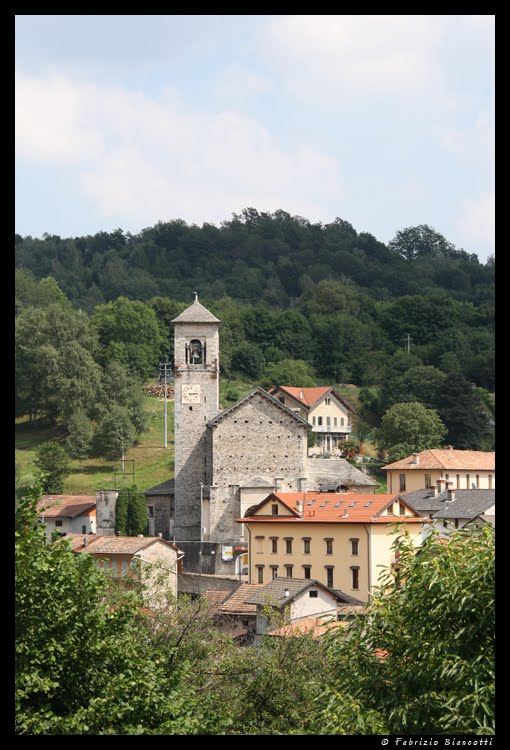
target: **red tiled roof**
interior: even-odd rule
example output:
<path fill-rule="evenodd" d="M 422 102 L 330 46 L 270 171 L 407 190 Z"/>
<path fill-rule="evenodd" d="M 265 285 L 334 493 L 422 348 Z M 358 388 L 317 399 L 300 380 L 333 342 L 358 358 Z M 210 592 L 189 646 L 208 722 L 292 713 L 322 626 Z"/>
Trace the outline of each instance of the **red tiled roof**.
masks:
<path fill-rule="evenodd" d="M 279 390 L 285 392 L 308 407 L 312 406 L 326 393 L 331 390 L 331 386 L 319 387 L 298 387 L 280 386 Z"/>
<path fill-rule="evenodd" d="M 460 470 L 495 470 L 495 452 L 491 452 L 445 449 L 429 449 L 418 453 L 419 463 L 412 463 L 412 455 L 380 468 L 387 470 L 398 469 L 414 470 L 433 469 L 443 470 L 441 469 Z"/>
<path fill-rule="evenodd" d="M 47 518 L 73 518 L 82 515 L 95 515 L 96 500 L 95 496 L 85 495 L 42 495 L 37 505 L 38 514 L 43 515 Z M 94 509 L 94 513 L 90 512 Z"/>
<path fill-rule="evenodd" d="M 290 636 L 297 636 L 305 634 L 309 634 L 316 638 L 333 629 L 344 628 L 350 624 L 345 621 L 339 621 L 332 619 L 334 615 L 327 615 L 323 617 L 317 616 L 310 616 L 301 618 L 277 629 L 269 632 L 268 635 L 281 637 Z"/>
<path fill-rule="evenodd" d="M 94 554 L 134 554 L 148 547 L 156 542 L 161 542 L 177 551 L 175 545 L 158 537 L 139 537 L 117 536 L 87 535 L 71 535 L 81 539 L 81 544 L 74 546 L 74 550 L 81 552 L 85 551 Z M 83 541 L 85 537 L 87 540 L 87 544 L 84 548 Z"/>
<path fill-rule="evenodd" d="M 226 598 L 230 596 L 231 592 L 230 590 L 208 590 L 204 592 L 204 596 L 207 601 L 209 613 L 217 613 L 221 604 L 225 601 Z"/>
<path fill-rule="evenodd" d="M 283 523 L 355 523 L 391 523 L 400 522 L 421 523 L 425 520 L 413 512 L 413 516 L 379 515 L 398 497 L 394 494 L 329 493 L 305 492 L 280 492 L 272 494 L 257 507 L 263 507 L 264 503 L 270 504 L 274 499 L 278 499 L 298 514 L 297 501 L 303 502 L 303 516 L 277 515 L 253 515 L 237 520 L 244 523 L 262 522 Z M 400 499 L 403 505 L 412 510 L 404 501 Z M 307 504 L 315 499 L 312 505 Z M 322 503 L 327 504 L 321 508 Z"/>
<path fill-rule="evenodd" d="M 256 615 L 257 604 L 246 604 L 245 599 L 247 598 L 260 588 L 262 587 L 262 584 L 249 584 L 243 582 L 222 605 L 218 609 L 219 613 L 224 614 L 232 614 Z"/>

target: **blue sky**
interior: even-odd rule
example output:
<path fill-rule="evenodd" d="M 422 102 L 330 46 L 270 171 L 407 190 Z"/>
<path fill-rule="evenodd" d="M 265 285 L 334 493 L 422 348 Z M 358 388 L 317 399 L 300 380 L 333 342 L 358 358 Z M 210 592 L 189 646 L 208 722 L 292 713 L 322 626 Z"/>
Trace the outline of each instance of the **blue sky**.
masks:
<path fill-rule="evenodd" d="M 494 250 L 494 15 L 369 16 L 231 15 L 17 15 L 16 20 L 16 232 L 39 237 L 45 232 L 67 237 L 121 229 L 135 233 L 158 222 L 180 218 L 190 223 L 221 223 L 250 205 L 261 211 L 284 210 L 324 224 L 338 217 L 388 243 L 401 228 L 428 223 L 458 247 L 478 255 L 483 262 Z"/>

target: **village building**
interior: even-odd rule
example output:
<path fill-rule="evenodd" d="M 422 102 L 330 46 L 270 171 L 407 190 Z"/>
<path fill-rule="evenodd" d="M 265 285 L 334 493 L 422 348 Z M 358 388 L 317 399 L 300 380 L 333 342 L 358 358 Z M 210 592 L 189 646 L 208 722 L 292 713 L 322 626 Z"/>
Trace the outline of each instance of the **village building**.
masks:
<path fill-rule="evenodd" d="M 351 416 L 355 413 L 351 404 L 330 386 L 316 387 L 302 387 L 276 386 L 269 391 L 273 396 L 290 409 L 306 419 L 312 427 L 312 432 L 316 437 L 316 446 L 311 449 L 310 453 L 338 455 L 342 454 L 342 443 L 350 437 L 352 432 Z"/>
<path fill-rule="evenodd" d="M 387 473 L 387 484 L 388 492 L 401 493 L 406 493 L 429 488 L 439 480 L 452 481 L 455 489 L 495 489 L 495 452 L 490 452 L 463 450 L 455 450 L 451 445 L 446 449 L 430 449 L 414 453 L 410 456 L 382 467 Z"/>
<path fill-rule="evenodd" d="M 94 557 L 98 568 L 107 571 L 116 579 L 123 579 L 128 584 L 143 584 L 144 597 L 149 606 L 165 606 L 167 592 L 177 597 L 177 583 L 180 564 L 183 554 L 175 545 L 158 537 L 138 536 L 134 537 L 124 536 L 85 536 L 71 534 L 67 535 L 76 554 L 87 553 Z"/>
<path fill-rule="evenodd" d="M 50 539 L 55 532 L 62 534 L 75 533 L 85 535 L 96 533 L 96 497 L 87 495 L 42 495 L 37 505 L 38 520 L 46 526 L 46 538 Z"/>
<path fill-rule="evenodd" d="M 206 573 L 240 573 L 247 550 L 244 529 L 235 522 L 248 507 L 261 500 L 272 490 L 285 491 L 328 490 L 341 491 L 357 489 L 372 493 L 378 483 L 342 459 L 312 459 L 307 454 L 307 434 L 313 428 L 305 418 L 260 387 L 254 388 L 249 394 L 227 409 L 221 410 L 219 400 L 219 320 L 199 302 L 197 297 L 194 303 L 171 322 L 174 327 L 175 458 L 175 477 L 173 487 L 174 509 L 172 513 L 172 489 L 169 482 L 146 491 L 146 501 L 153 520 L 152 531 L 174 541 L 186 552 L 185 570 Z"/>
<path fill-rule="evenodd" d="M 429 517 L 432 521 L 425 533 L 432 527 L 442 533 L 449 533 L 454 530 L 466 526 L 487 523 L 495 526 L 495 490 L 481 489 L 454 489 L 454 482 L 439 479 L 428 489 L 417 490 L 400 496 L 408 505 L 421 515 Z"/>
<path fill-rule="evenodd" d="M 366 602 L 377 586 L 382 566 L 389 567 L 395 562 L 395 552 L 392 548 L 397 534 L 407 533 L 415 545 L 421 543 L 422 524 L 430 522 L 413 509 L 406 501 L 391 494 L 375 494 L 365 495 L 354 493 L 339 494 L 308 492 L 282 492 L 272 493 L 263 501 L 250 509 L 237 521 L 246 525 L 249 541 L 249 583 L 266 583 L 277 578 L 315 579 L 330 589 Z"/>

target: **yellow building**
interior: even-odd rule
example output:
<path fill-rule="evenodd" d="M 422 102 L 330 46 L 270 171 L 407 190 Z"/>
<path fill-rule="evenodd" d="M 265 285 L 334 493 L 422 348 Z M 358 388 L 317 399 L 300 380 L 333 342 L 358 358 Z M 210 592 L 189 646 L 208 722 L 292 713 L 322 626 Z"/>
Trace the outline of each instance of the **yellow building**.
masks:
<path fill-rule="evenodd" d="M 449 481 L 453 482 L 453 489 L 495 489 L 495 452 L 456 450 L 449 447 L 445 449 L 431 449 L 415 453 L 399 461 L 387 465 L 381 468 L 387 471 L 387 488 L 389 493 L 406 493 L 421 489 L 427 489 L 439 482 L 444 484 Z"/>
<path fill-rule="evenodd" d="M 249 542 L 249 583 L 266 583 L 277 577 L 315 579 L 332 588 L 366 602 L 377 585 L 382 566 L 388 567 L 395 562 L 393 546 L 396 535 L 408 532 L 416 545 L 421 541 L 422 524 L 428 522 L 409 507 L 405 501 L 390 494 L 378 495 L 353 493 L 279 492 L 270 494 L 265 500 L 249 509 L 239 522 L 247 526 Z"/>
<path fill-rule="evenodd" d="M 353 406 L 330 386 L 318 387 L 301 387 L 279 386 L 268 391 L 276 398 L 287 407 L 297 413 L 312 425 L 312 432 L 316 434 L 317 443 L 315 451 L 319 454 L 341 455 L 341 443 L 350 437 L 352 432 L 351 417 L 354 412 Z M 310 453 L 314 452 L 313 448 Z"/>

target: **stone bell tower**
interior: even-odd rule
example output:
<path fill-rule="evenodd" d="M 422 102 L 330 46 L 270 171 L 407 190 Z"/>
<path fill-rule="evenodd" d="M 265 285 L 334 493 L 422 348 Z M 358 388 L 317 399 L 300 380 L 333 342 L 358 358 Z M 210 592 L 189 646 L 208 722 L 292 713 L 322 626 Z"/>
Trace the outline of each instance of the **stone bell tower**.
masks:
<path fill-rule="evenodd" d="M 196 292 L 194 303 L 173 320 L 175 348 L 174 355 L 175 421 L 175 512 L 174 537 L 177 542 L 195 542 L 201 540 L 201 508 L 204 492 L 208 492 L 212 474 L 212 449 L 211 438 L 206 425 L 219 413 L 219 333 L 220 321 L 199 302 Z"/>

